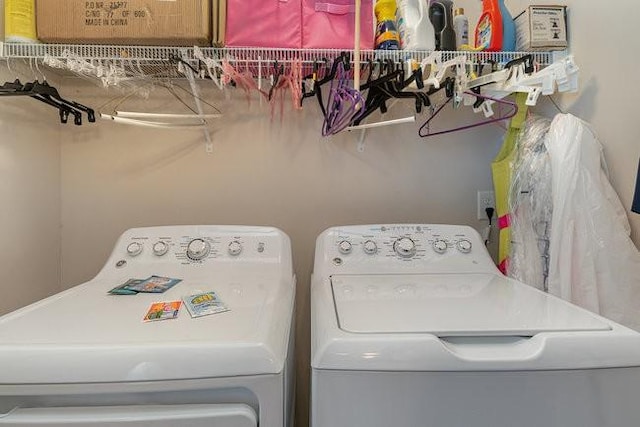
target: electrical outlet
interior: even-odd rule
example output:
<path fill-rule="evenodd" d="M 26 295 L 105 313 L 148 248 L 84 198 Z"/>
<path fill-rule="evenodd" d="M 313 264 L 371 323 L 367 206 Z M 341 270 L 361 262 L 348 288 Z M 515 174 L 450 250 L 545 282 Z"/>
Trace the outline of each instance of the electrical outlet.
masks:
<path fill-rule="evenodd" d="M 495 207 L 496 207 L 495 200 L 495 195 L 493 191 L 478 191 L 477 196 L 477 218 L 480 220 L 487 220 L 486 208 L 494 208 L 494 218 L 496 214 Z"/>

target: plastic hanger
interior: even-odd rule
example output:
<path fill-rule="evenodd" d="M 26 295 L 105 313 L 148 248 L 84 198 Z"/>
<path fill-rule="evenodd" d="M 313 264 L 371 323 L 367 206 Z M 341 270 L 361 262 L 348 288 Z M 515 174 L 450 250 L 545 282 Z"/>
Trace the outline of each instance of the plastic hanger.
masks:
<path fill-rule="evenodd" d="M 68 104 L 61 101 L 66 101 L 61 98 L 55 89 L 47 84 L 42 84 L 37 81 L 29 82 L 24 85 L 17 79 L 12 82 L 5 82 L 0 88 L 0 96 L 28 96 L 39 101 L 58 109 L 60 120 L 63 124 L 68 122 L 69 115 L 73 115 L 75 125 L 82 125 L 82 119 L 81 112 L 76 109 L 70 102 Z"/>
<path fill-rule="evenodd" d="M 34 86 L 33 91 L 38 94 L 65 105 L 73 109 L 79 110 L 84 112 L 87 114 L 89 122 L 95 122 L 95 114 L 94 110 L 90 108 L 79 103 L 73 101 L 69 101 L 61 97 L 56 88 L 49 85 L 46 80 L 41 83 L 36 81 Z"/>
<path fill-rule="evenodd" d="M 514 66 L 510 67 L 508 76 L 504 80 L 489 84 L 483 85 L 483 92 L 488 95 L 494 98 L 503 98 L 508 96 L 512 93 L 520 92 L 527 94 L 526 106 L 535 106 L 538 100 L 541 95 L 551 95 L 556 92 L 575 92 L 578 88 L 578 77 L 579 69 L 576 65 L 571 55 L 556 62 L 537 72 L 527 73 L 527 71 L 532 71 L 533 67 L 528 67 L 526 63 L 518 63 Z"/>
<path fill-rule="evenodd" d="M 224 85 L 232 84 L 245 91 L 247 102 L 251 103 L 251 94 L 254 90 L 256 92 L 266 99 L 268 99 L 269 94 L 260 88 L 253 76 L 248 70 L 241 72 L 237 70 L 231 65 L 229 61 L 225 59 L 222 62 L 222 72 L 221 83 Z"/>
<path fill-rule="evenodd" d="M 347 128 L 353 121 L 357 119 L 362 112 L 364 105 L 364 100 L 359 91 L 353 89 L 348 83 L 348 75 L 343 62 L 338 62 L 334 73 L 335 77 L 331 82 L 325 117 L 322 130 L 322 135 L 327 136 L 335 134 Z"/>
<path fill-rule="evenodd" d="M 428 106 L 431 104 L 429 98 L 428 93 L 420 91 L 405 91 L 413 82 L 417 88 L 423 87 L 422 76 L 422 68 L 415 69 L 408 79 L 404 81 L 404 70 L 400 67 L 396 67 L 393 62 L 387 62 L 387 69 L 392 70 L 390 73 L 372 82 L 368 82 L 369 90 L 365 104 L 365 109 L 358 119 L 354 121 L 354 128 L 362 126 L 361 123 L 364 119 L 379 109 L 384 115 L 387 111 L 386 101 L 392 98 L 403 99 L 411 98 L 415 100 L 415 107 L 417 113 L 421 112 L 423 106 Z M 396 120 L 389 124 L 398 124 Z M 404 122 L 411 120 L 405 117 Z"/>
<path fill-rule="evenodd" d="M 348 57 L 346 53 L 342 52 L 334 61 L 328 73 L 324 73 L 324 76 L 316 81 L 314 85 L 314 91 L 319 105 L 322 112 L 325 117 L 327 116 L 327 111 L 323 100 L 322 91 L 322 86 L 327 83 L 332 82 L 336 75 L 337 70 L 340 63 L 344 69 L 347 70 L 350 68 Z"/>

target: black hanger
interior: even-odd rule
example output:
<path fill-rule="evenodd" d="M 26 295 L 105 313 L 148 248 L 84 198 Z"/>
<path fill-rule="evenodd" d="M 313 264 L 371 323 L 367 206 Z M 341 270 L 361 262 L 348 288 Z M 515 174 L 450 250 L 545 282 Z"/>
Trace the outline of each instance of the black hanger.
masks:
<path fill-rule="evenodd" d="M 31 97 L 54 107 L 58 108 L 60 116 L 61 123 L 67 123 L 67 118 L 72 114 L 74 118 L 74 124 L 78 126 L 82 124 L 82 116 L 81 112 L 70 106 L 64 103 L 53 95 L 57 94 L 57 90 L 50 85 L 41 83 L 37 80 L 26 84 L 24 90 L 32 92 Z"/>
<path fill-rule="evenodd" d="M 535 69 L 533 61 L 533 57 L 530 53 L 519 58 L 514 59 L 510 61 L 505 64 L 504 68 L 511 68 L 516 65 L 523 64 L 525 65 L 524 69 L 525 73 L 529 74 L 534 73 Z"/>
<path fill-rule="evenodd" d="M 412 82 L 416 82 L 417 88 L 424 88 L 424 84 L 421 67 L 415 70 L 411 73 L 408 79 L 404 79 L 405 72 L 403 66 L 398 66 L 392 61 L 388 60 L 385 66 L 389 73 L 373 81 L 369 81 L 362 86 L 369 87 L 369 91 L 365 105 L 365 109 L 353 125 L 359 125 L 363 120 L 374 112 L 379 109 L 383 114 L 387 112 L 386 101 L 392 98 L 404 99 L 411 98 L 415 99 L 416 113 L 422 112 L 422 107 L 431 105 L 428 94 L 421 91 L 404 91 Z"/>
<path fill-rule="evenodd" d="M 306 98 L 313 97 L 316 95 L 316 91 L 315 84 L 318 78 L 320 69 L 321 61 L 315 61 L 313 64 L 312 73 L 303 77 L 302 92 L 300 102 L 301 106 L 303 101 Z M 313 84 L 311 90 L 307 91 L 305 82 L 309 81 L 310 79 Z M 328 62 L 324 58 L 323 62 Z"/>
<path fill-rule="evenodd" d="M 345 52 L 341 52 L 341 54 L 335 59 L 329 72 L 325 74 L 322 78 L 315 81 L 313 90 L 316 96 L 319 105 L 324 116 L 326 117 L 327 114 L 322 95 L 322 91 L 321 86 L 333 80 L 335 77 L 339 64 L 342 63 L 345 71 L 348 71 L 350 68 L 350 64 L 348 56 Z"/>
<path fill-rule="evenodd" d="M 82 125 L 82 112 L 87 113 L 89 122 L 95 122 L 95 114 L 94 110 L 79 103 L 67 100 L 61 97 L 56 88 L 50 85 L 45 81 L 41 83 L 36 80 L 23 85 L 18 78 L 12 82 L 5 82 L 0 88 L 0 96 L 28 96 L 39 101 L 58 109 L 61 123 L 67 123 L 69 115 L 73 115 L 75 125 Z"/>
<path fill-rule="evenodd" d="M 61 123 L 66 124 L 68 120 L 69 115 L 75 112 L 70 108 L 64 105 L 54 101 L 47 97 L 38 94 L 33 90 L 37 82 L 29 82 L 23 86 L 21 91 L 32 98 L 49 105 L 58 109 Z M 77 119 L 75 113 L 74 115 L 74 123 Z"/>
<path fill-rule="evenodd" d="M 94 110 L 79 103 L 62 98 L 56 88 L 52 86 L 45 80 L 44 82 L 40 83 L 36 81 L 34 87 L 34 92 L 66 106 L 72 109 L 79 110 L 87 113 L 89 123 L 90 122 L 95 122 L 95 114 Z M 74 123 L 78 125 L 82 123 L 81 114 L 74 114 L 75 118 L 80 117 L 79 119 L 74 120 Z"/>
<path fill-rule="evenodd" d="M 32 93 L 23 90 L 24 86 L 19 79 L 14 80 L 16 81 L 10 82 L 5 82 L 0 88 L 0 96 L 28 96 Z"/>
<path fill-rule="evenodd" d="M 277 61 L 277 59 L 274 63 L 273 68 L 274 68 L 273 83 L 270 88 L 268 94 L 268 100 L 271 101 L 272 99 L 273 93 L 277 85 L 280 78 L 284 73 L 284 65 L 280 64 L 280 66 Z"/>

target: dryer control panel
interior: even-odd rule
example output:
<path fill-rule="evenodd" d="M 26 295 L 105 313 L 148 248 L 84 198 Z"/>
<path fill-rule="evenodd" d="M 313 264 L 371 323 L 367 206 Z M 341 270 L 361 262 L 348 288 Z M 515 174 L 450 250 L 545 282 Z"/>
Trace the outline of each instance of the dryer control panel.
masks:
<path fill-rule="evenodd" d="M 261 271 L 276 266 L 291 269 L 291 254 L 289 238 L 280 230 L 270 227 L 236 226 L 168 226 L 160 227 L 133 228 L 127 231 L 120 237 L 103 271 L 118 271 L 126 269 L 159 266 L 167 269 L 176 268 L 187 271 L 214 272 L 233 264 L 236 269 L 240 263 L 247 270 Z"/>
<path fill-rule="evenodd" d="M 327 230 L 318 238 L 316 248 L 316 270 L 320 265 L 322 270 L 330 273 L 351 274 L 399 273 L 460 272 L 460 268 L 470 269 L 476 272 L 495 271 L 495 266 L 476 231 L 469 226 L 438 225 L 394 224 L 335 227 Z"/>

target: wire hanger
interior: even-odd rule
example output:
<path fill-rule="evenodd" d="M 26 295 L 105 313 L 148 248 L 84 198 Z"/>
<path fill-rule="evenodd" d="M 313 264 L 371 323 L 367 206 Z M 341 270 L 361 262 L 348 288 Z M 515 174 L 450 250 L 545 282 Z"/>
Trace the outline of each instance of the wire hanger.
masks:
<path fill-rule="evenodd" d="M 511 107 L 510 111 L 504 115 L 490 118 L 486 120 L 475 123 L 441 131 L 431 132 L 430 125 L 433 120 L 453 98 L 449 97 L 445 103 L 438 107 L 425 123 L 419 128 L 418 135 L 421 137 L 429 137 L 446 134 L 454 132 L 466 130 L 490 124 L 509 119 L 515 116 L 518 111 L 518 107 L 516 103 L 505 99 L 498 99 L 472 92 L 466 91 L 464 94 L 492 101 L 499 105 Z"/>
<path fill-rule="evenodd" d="M 147 89 L 140 87 L 121 98 L 113 105 L 111 113 L 105 113 L 101 111 L 108 105 L 114 102 L 112 99 L 100 107 L 100 118 L 126 124 L 165 129 L 205 129 L 208 123 L 207 119 L 216 119 L 222 117 L 221 112 L 213 105 L 197 96 L 194 97 L 199 101 L 209 106 L 214 109 L 215 113 L 206 114 L 197 112 L 178 95 L 176 89 L 178 89 L 192 96 L 195 95 L 179 85 L 168 82 L 154 82 L 153 85 L 163 87 L 180 103 L 193 113 L 191 114 L 158 113 L 123 111 L 118 111 L 117 108 L 130 98 Z"/>

